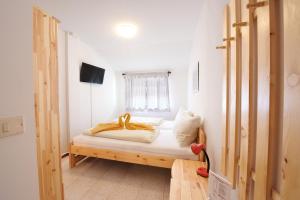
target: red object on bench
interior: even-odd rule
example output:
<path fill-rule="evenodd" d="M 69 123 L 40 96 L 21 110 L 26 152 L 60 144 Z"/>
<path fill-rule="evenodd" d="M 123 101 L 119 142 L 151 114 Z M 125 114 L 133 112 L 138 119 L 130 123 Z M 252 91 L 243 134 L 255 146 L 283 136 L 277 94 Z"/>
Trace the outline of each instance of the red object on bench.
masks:
<path fill-rule="evenodd" d="M 210 164 L 209 158 L 205 150 L 206 147 L 205 144 L 198 144 L 194 143 L 191 145 L 191 149 L 192 151 L 195 155 L 199 155 L 203 150 L 205 157 L 206 162 L 207 160 L 207 168 L 203 167 L 199 167 L 196 172 L 197 172 L 197 174 L 203 177 L 207 178 L 209 176 Z"/>

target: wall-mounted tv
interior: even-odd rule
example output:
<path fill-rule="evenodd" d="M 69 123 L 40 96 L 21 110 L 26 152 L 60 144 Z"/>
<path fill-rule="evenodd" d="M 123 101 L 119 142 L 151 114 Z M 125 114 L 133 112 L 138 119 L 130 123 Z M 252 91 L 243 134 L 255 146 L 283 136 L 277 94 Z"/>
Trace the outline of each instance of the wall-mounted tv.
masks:
<path fill-rule="evenodd" d="M 83 62 L 81 67 L 80 74 L 80 80 L 81 82 L 85 82 L 99 84 L 103 84 L 104 75 L 105 73 L 105 69 L 88 64 Z"/>

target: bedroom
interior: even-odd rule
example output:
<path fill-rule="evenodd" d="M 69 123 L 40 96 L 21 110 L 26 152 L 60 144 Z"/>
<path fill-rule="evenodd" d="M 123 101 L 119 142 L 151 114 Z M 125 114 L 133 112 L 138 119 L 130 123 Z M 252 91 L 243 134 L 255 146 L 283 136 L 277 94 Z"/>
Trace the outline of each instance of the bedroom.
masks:
<path fill-rule="evenodd" d="M 1 68 L 0 153 L 2 160 L 0 168 L 0 199 L 137 199 L 214 199 L 218 196 L 224 199 L 299 199 L 299 162 L 297 151 L 299 107 L 299 67 L 298 48 L 300 30 L 298 24 L 300 4 L 296 0 L 276 1 L 228 0 L 171 0 L 157 1 L 138 0 L 63 1 L 35 0 L 2 2 L 0 16 L 3 27 L 1 37 Z M 219 191 L 214 184 L 218 184 Z"/>

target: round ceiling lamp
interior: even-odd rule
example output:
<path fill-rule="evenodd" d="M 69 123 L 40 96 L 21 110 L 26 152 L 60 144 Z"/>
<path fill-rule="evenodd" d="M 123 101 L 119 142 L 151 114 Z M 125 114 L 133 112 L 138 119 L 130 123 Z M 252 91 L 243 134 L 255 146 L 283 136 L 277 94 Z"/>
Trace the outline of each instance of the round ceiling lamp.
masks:
<path fill-rule="evenodd" d="M 119 25 L 118 23 L 115 29 L 116 33 L 121 37 L 128 39 L 132 38 L 136 36 L 138 30 L 137 26 L 131 23 L 120 23 Z"/>

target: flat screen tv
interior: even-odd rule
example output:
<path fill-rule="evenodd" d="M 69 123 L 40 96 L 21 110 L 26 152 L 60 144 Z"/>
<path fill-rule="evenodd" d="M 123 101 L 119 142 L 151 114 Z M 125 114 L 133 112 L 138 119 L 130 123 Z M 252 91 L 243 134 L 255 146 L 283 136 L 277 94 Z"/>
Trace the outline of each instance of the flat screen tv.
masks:
<path fill-rule="evenodd" d="M 99 84 L 103 84 L 104 75 L 105 73 L 105 69 L 94 66 L 83 62 L 81 67 L 80 74 L 80 80 L 81 82 L 85 82 Z"/>

